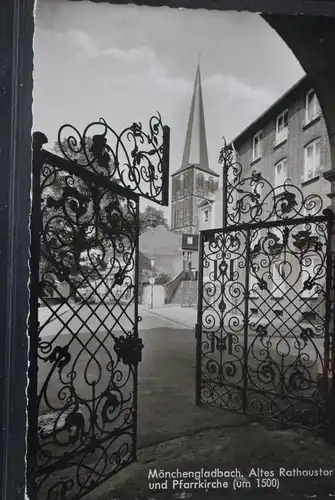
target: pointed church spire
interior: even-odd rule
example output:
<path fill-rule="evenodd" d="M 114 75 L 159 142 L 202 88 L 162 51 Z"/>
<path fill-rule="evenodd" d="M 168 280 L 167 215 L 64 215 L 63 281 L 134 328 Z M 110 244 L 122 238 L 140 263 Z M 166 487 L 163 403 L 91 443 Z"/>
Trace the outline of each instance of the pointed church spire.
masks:
<path fill-rule="evenodd" d="M 199 55 L 192 99 L 190 112 L 187 129 L 183 156 L 181 168 L 179 170 L 183 170 L 189 166 L 193 165 L 211 173 L 215 173 L 209 168 L 205 124 L 204 109 L 202 92 L 200 66 L 200 55 Z"/>

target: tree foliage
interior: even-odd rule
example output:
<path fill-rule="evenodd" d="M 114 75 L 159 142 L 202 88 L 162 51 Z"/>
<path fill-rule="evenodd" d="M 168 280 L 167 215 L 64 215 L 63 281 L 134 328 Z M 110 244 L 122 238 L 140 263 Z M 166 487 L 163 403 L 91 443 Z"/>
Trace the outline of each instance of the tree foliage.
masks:
<path fill-rule="evenodd" d="M 78 286 L 83 279 L 96 279 L 107 271 L 107 263 L 112 255 L 119 251 L 123 254 L 129 252 L 131 245 L 131 240 L 135 234 L 136 213 L 131 207 L 130 202 L 110 190 L 96 186 L 91 186 L 79 176 L 69 174 L 64 170 L 56 170 L 56 175 L 50 176 L 53 182 L 43 189 L 42 200 L 43 226 L 50 228 L 51 221 L 54 227 L 52 236 L 48 243 L 42 239 L 41 244 L 41 257 L 40 268 L 41 274 L 48 273 L 55 274 L 58 280 L 62 282 L 62 275 L 64 267 L 70 269 L 71 283 L 74 287 Z M 93 161 L 93 156 L 89 150 L 93 140 L 88 136 L 85 149 L 86 154 L 82 151 L 71 151 L 67 137 L 63 140 L 61 146 L 56 142 L 52 152 L 62 157 L 75 161 L 84 168 L 88 161 Z M 140 215 L 140 233 L 150 227 L 156 227 L 160 225 L 170 228 L 163 211 L 148 205 Z M 99 221 L 97 224 L 95 214 L 99 212 Z M 70 214 L 72 221 L 67 219 L 66 213 Z M 99 172 L 98 165 L 95 171 Z"/>
<path fill-rule="evenodd" d="M 83 180 L 80 176 L 72 175 L 63 170 L 55 170 L 55 174 L 51 175 L 47 181 L 48 187 L 43 189 L 42 196 L 42 202 L 43 226 L 48 233 L 48 240 L 41 240 L 41 255 L 40 270 L 42 274 L 48 272 L 55 274 L 58 280 L 62 281 L 61 276 L 64 270 L 70 270 L 72 284 L 79 283 L 84 276 L 90 279 L 96 279 L 107 271 L 107 264 L 112 257 L 117 258 L 117 252 L 123 253 L 129 251 L 134 231 L 136 212 L 126 200 L 111 190 Z M 67 159 L 77 161 L 80 166 L 94 159 L 89 150 L 92 139 L 87 137 L 86 153 L 71 151 L 67 139 L 62 142 L 61 147 L 56 143 L 53 149 L 54 153 L 64 158 L 65 151 Z"/>
<path fill-rule="evenodd" d="M 163 210 L 159 210 L 152 206 L 147 206 L 144 211 L 140 213 L 140 233 L 143 233 L 147 229 L 151 227 L 154 228 L 160 225 L 168 229 L 169 229 L 169 225 L 165 216 Z"/>

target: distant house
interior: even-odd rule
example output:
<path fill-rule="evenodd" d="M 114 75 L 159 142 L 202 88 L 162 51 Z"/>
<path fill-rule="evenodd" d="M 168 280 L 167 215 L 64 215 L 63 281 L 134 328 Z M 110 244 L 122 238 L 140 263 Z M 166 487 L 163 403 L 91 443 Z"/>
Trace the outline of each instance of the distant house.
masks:
<path fill-rule="evenodd" d="M 182 271 L 183 267 L 182 248 L 182 234 L 168 229 L 160 225 L 154 228 L 149 228 L 142 233 L 139 238 L 139 247 L 140 255 L 142 254 L 143 263 L 150 263 L 150 270 L 151 268 L 151 260 L 154 261 L 154 267 L 156 275 L 163 273 L 170 276 L 173 278 Z"/>

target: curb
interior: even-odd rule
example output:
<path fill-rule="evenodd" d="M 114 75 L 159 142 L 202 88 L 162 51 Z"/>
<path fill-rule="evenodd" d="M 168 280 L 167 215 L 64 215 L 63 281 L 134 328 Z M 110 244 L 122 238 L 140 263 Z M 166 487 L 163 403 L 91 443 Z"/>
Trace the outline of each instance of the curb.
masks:
<path fill-rule="evenodd" d="M 48 320 L 44 323 L 45 325 L 47 321 L 49 324 L 55 321 L 59 318 L 60 318 L 69 311 L 70 311 L 70 307 L 69 306 L 65 306 L 64 310 L 60 313 L 56 313 L 57 315 L 55 316 L 54 314 L 50 316 L 54 316 L 53 317 L 50 321 Z M 48 310 L 50 311 L 49 307 Z M 47 307 L 46 305 L 45 307 Z"/>
<path fill-rule="evenodd" d="M 173 323 L 178 326 L 188 330 L 194 331 L 195 329 L 195 323 L 193 326 L 187 325 L 183 323 L 173 320 L 165 316 L 161 315 L 158 313 L 151 312 L 153 311 L 149 309 L 144 309 L 148 314 L 156 317 L 170 322 Z"/>

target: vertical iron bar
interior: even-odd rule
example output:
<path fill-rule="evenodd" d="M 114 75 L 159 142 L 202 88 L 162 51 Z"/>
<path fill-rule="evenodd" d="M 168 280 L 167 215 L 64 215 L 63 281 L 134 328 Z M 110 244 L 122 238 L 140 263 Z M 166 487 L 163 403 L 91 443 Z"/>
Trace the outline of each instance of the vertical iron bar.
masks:
<path fill-rule="evenodd" d="M 167 207 L 169 203 L 169 181 L 170 183 L 169 175 L 170 153 L 170 128 L 167 126 L 163 126 L 163 146 L 162 169 L 162 204 Z"/>
<path fill-rule="evenodd" d="M 28 396 L 28 421 L 27 456 L 27 489 L 29 498 L 33 499 L 37 498 L 37 488 L 35 479 L 37 463 L 36 461 L 38 445 L 38 340 L 38 335 L 39 323 L 38 319 L 39 299 L 39 279 L 40 243 L 41 221 L 41 196 L 40 181 L 41 169 L 43 165 L 43 151 L 37 150 L 38 146 L 34 143 L 33 150 L 32 189 L 32 208 L 30 222 L 31 239 L 30 248 L 30 297 L 29 304 L 30 308 L 28 325 L 29 339 Z"/>
<path fill-rule="evenodd" d="M 203 274 L 204 244 L 205 240 L 203 231 L 202 233 L 201 231 L 199 239 L 199 265 L 198 288 L 197 318 L 197 322 L 195 327 L 196 347 L 196 396 L 195 394 L 196 405 L 201 406 L 201 378 L 202 368 L 201 364 L 202 352 L 202 310 L 203 288 Z"/>
<path fill-rule="evenodd" d="M 228 192 L 228 173 L 230 165 L 227 159 L 227 155 L 224 155 L 223 168 L 223 187 L 222 210 L 222 227 L 225 228 L 227 227 L 228 213 L 228 202 L 227 198 Z M 223 324 L 224 318 L 223 312 L 221 309 L 220 328 L 220 339 L 222 342 L 222 338 L 225 333 Z M 221 300 L 223 300 L 224 294 L 224 275 L 222 272 L 221 293 Z M 229 333 L 228 338 L 228 351 L 230 355 L 232 348 L 231 336 Z M 222 254 L 222 261 L 224 258 L 224 254 Z M 222 358 L 222 352 L 219 356 Z M 221 358 L 220 364 L 222 362 Z M 225 146 L 226 148 L 229 146 Z"/>
<path fill-rule="evenodd" d="M 138 300 L 139 278 L 139 227 L 140 223 L 139 212 L 139 199 L 137 199 L 136 202 L 135 230 L 135 268 L 134 291 L 134 334 L 135 338 L 138 338 L 138 325 L 139 321 L 138 308 Z M 133 459 L 137 461 L 137 436 L 138 428 L 137 430 L 138 421 L 137 417 L 138 411 L 138 363 L 136 363 L 133 368 L 134 370 L 134 391 L 133 424 Z"/>
<path fill-rule="evenodd" d="M 329 395 L 329 369 L 331 369 L 332 377 L 332 386 L 331 390 L 332 394 L 332 399 L 334 399 L 334 389 L 333 391 L 335 377 L 334 368 L 334 334 L 335 322 L 334 311 L 333 312 L 333 319 L 332 330 L 330 333 L 331 307 L 333 301 L 333 310 L 334 308 L 334 261 L 332 251 L 332 242 L 333 218 L 329 218 L 327 222 L 327 239 L 326 262 L 326 293 L 325 316 L 324 350 L 323 375 L 323 386 L 324 396 Z M 332 351 L 330 354 L 330 347 Z"/>
<path fill-rule="evenodd" d="M 247 412 L 247 389 L 248 367 L 248 330 L 249 324 L 248 320 L 249 314 L 249 283 L 250 261 L 250 229 L 247 229 L 245 235 L 246 233 L 246 252 L 245 257 L 246 261 L 245 292 L 244 324 L 244 331 L 243 354 L 243 390 L 242 388 L 243 410 L 244 414 L 248 413 Z"/>
<path fill-rule="evenodd" d="M 225 155 L 223 163 L 223 185 L 222 189 L 223 189 L 222 211 L 222 227 L 225 228 L 227 227 L 228 211 L 228 202 L 227 198 L 228 190 L 228 173 L 229 167 L 227 159 L 227 156 Z"/>

